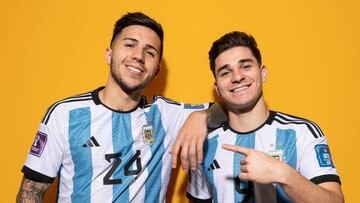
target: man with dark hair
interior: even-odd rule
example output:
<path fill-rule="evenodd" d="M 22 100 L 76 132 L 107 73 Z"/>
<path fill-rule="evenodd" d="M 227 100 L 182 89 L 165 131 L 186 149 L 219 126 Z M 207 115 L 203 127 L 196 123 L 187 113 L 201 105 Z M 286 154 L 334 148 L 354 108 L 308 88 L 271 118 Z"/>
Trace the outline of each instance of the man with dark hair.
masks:
<path fill-rule="evenodd" d="M 140 12 L 135 12 L 125 16 L 119 19 L 116 23 L 113 32 L 113 34 L 110 45 L 111 46 L 118 35 L 125 27 L 132 25 L 141 25 L 147 27 L 151 29 L 156 33 L 159 38 L 161 43 L 160 50 L 160 59 L 161 61 L 163 50 L 163 43 L 164 35 L 163 30 L 161 24 L 157 23 L 156 21 L 152 19 Z"/>
<path fill-rule="evenodd" d="M 203 164 L 198 166 L 196 170 L 191 171 L 188 190 L 188 197 L 194 202 L 264 202 L 268 203 L 275 202 L 344 202 L 340 184 L 340 180 L 331 157 L 327 141 L 319 126 L 309 120 L 270 110 L 266 106 L 263 96 L 262 87 L 267 78 L 267 72 L 265 67 L 261 62 L 261 55 L 254 38 L 242 32 L 230 32 L 214 42 L 209 52 L 210 66 L 215 78 L 215 89 L 224 102 L 228 112 L 229 121 L 208 134 L 205 140 Z"/>
<path fill-rule="evenodd" d="M 116 23 L 110 46 L 106 51 L 106 61 L 110 68 L 110 73 L 106 85 L 93 91 L 64 99 L 50 106 L 41 123 L 25 164 L 22 170 L 24 175 L 17 198 L 17 202 L 42 202 L 44 194 L 55 177 L 59 177 L 58 194 L 58 202 L 164 202 L 171 171 L 170 162 L 170 148 L 180 128 L 191 112 L 206 130 L 205 122 L 208 114 L 203 111 L 195 113 L 194 111 L 208 108 L 208 104 L 198 105 L 189 105 L 172 101 L 161 96 L 155 97 L 152 103 L 147 103 L 146 97 L 142 96 L 143 90 L 153 79 L 159 70 L 163 47 L 163 31 L 160 24 L 142 13 L 130 13 L 125 15 Z"/>

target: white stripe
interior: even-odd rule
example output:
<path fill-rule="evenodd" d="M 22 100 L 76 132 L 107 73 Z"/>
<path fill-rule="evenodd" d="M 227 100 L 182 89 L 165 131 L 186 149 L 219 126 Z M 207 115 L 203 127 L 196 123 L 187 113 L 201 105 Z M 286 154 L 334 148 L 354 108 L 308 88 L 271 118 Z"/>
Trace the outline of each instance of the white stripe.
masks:
<path fill-rule="evenodd" d="M 74 163 L 71 157 L 71 153 L 69 144 L 68 139 L 68 131 L 66 131 L 64 137 L 67 140 L 64 140 L 64 148 L 63 146 L 64 152 L 70 152 L 68 153 L 64 153 L 63 162 L 62 164 L 63 166 L 60 171 L 59 183 L 58 202 L 71 202 L 71 195 L 73 192 L 73 187 L 72 178 L 74 175 Z M 69 125 L 69 121 L 67 117 L 65 122 L 64 120 L 64 129 L 68 129 Z"/>
<path fill-rule="evenodd" d="M 142 140 L 142 128 L 146 123 L 146 118 L 144 114 L 144 111 L 140 110 L 138 110 L 132 113 L 131 114 L 131 121 L 132 137 L 134 141 L 132 146 L 133 154 L 135 154 L 137 150 L 141 150 L 141 160 L 142 170 L 133 184 L 130 185 L 129 190 L 129 198 L 130 202 L 144 202 L 145 194 L 145 184 L 146 180 L 148 177 L 148 173 L 145 169 L 152 154 L 149 145 L 144 144 Z"/>
<path fill-rule="evenodd" d="M 112 166 L 112 163 L 107 162 L 103 154 L 110 154 L 114 153 L 113 149 L 112 138 L 112 112 L 104 109 L 102 106 L 98 106 L 98 108 L 94 107 L 91 111 L 91 121 L 97 121 L 91 123 L 91 136 L 96 136 L 95 138 L 101 147 L 95 147 L 95 144 L 91 149 L 92 155 L 93 171 L 93 175 L 91 184 L 91 202 L 95 203 L 99 202 L 110 201 L 112 200 L 113 192 L 113 185 L 104 185 L 103 183 L 104 177 L 108 172 Z"/>

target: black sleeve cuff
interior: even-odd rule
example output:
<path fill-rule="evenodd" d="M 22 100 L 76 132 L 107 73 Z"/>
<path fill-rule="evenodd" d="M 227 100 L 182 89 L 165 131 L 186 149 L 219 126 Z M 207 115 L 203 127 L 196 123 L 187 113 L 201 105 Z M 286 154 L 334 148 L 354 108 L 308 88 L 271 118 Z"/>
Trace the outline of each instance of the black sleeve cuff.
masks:
<path fill-rule="evenodd" d="M 189 200 L 193 203 L 212 203 L 212 199 L 211 198 L 209 199 L 200 199 L 193 197 L 190 193 L 186 192 L 188 193 L 186 195 Z"/>
<path fill-rule="evenodd" d="M 329 175 L 324 175 L 315 177 L 309 180 L 312 182 L 316 184 L 318 184 L 326 182 L 337 182 L 341 185 L 340 177 L 338 175 L 332 174 L 327 174 Z"/>
<path fill-rule="evenodd" d="M 20 170 L 24 173 L 24 177 L 31 180 L 36 182 L 47 183 L 51 183 L 53 182 L 55 178 L 50 177 L 40 173 L 31 169 L 26 166 L 23 166 L 22 170 Z"/>

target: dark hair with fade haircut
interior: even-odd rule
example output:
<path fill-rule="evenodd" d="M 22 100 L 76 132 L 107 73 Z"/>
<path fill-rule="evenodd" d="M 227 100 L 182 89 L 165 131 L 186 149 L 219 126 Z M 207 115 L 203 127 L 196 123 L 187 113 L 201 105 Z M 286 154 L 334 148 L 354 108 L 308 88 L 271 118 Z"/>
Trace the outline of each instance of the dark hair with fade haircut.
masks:
<path fill-rule="evenodd" d="M 113 35 L 111 41 L 110 46 L 112 45 L 116 38 L 121 32 L 123 29 L 129 26 L 134 25 L 139 25 L 147 27 L 154 31 L 158 36 L 159 37 L 161 42 L 160 51 L 160 59 L 162 58 L 163 48 L 163 41 L 164 35 L 163 30 L 161 24 L 160 24 L 153 19 L 146 15 L 140 12 L 136 12 L 132 13 L 128 13 L 124 15 L 118 20 L 114 26 Z"/>
<path fill-rule="evenodd" d="M 209 56 L 210 64 L 210 68 L 214 76 L 215 76 L 215 59 L 223 52 L 229 49 L 234 47 L 241 46 L 249 48 L 254 56 L 260 65 L 262 63 L 261 59 L 261 55 L 260 51 L 257 46 L 256 40 L 250 35 L 249 35 L 244 32 L 234 31 L 224 35 L 213 43 L 211 48 L 208 54 Z"/>

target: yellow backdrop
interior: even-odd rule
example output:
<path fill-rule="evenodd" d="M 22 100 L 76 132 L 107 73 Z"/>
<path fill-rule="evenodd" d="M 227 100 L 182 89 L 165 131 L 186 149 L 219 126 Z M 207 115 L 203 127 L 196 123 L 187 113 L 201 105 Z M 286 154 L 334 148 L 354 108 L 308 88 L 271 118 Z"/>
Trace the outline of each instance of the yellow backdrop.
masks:
<path fill-rule="evenodd" d="M 342 186 L 347 202 L 359 202 L 358 188 L 360 167 L 357 148 L 360 144 L 360 128 L 358 123 L 360 98 L 358 77 L 360 73 L 360 0 L 315 0 L 292 1 L 282 0 L 246 1 L 240 0 L 204 1 L 184 0 L 180 1 L 158 0 L 119 0 L 115 1 L 85 0 L 2 1 L 0 3 L 0 29 L 1 105 L 1 114 L 0 181 L 0 202 L 14 202 L 22 175 L 20 171 L 36 132 L 39 123 L 48 106 L 55 101 L 71 95 L 91 90 L 105 83 L 108 71 L 103 55 L 110 41 L 113 24 L 120 16 L 129 11 L 141 11 L 153 17 L 163 24 L 165 32 L 165 52 L 162 72 L 146 94 L 162 94 L 176 100 L 197 103 L 214 100 L 213 79 L 209 70 L 207 54 L 212 42 L 226 32 L 237 30 L 245 31 L 254 35 L 258 42 L 269 72 L 269 80 L 265 86 L 265 95 L 270 108 L 308 118 L 314 120 L 321 126 L 329 141 L 334 159 L 342 180 Z M 170 190 L 169 202 L 184 202 L 184 174 L 180 171 Z M 55 192 L 53 188 L 51 194 L 46 197 L 50 203 Z"/>

